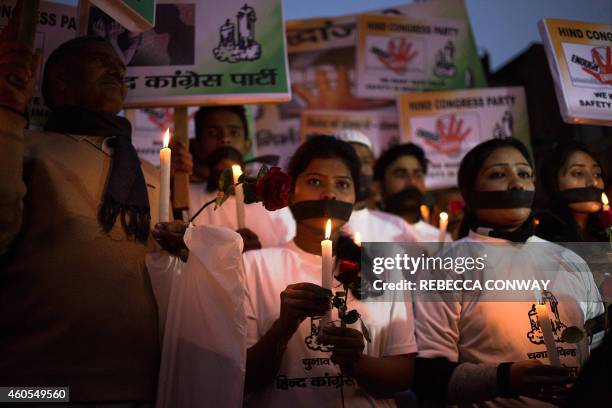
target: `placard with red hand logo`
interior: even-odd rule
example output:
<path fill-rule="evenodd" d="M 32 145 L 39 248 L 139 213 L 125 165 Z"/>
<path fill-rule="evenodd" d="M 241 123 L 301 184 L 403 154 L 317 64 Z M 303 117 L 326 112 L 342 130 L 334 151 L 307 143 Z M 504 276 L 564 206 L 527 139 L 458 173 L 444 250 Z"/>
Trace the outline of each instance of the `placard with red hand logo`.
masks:
<path fill-rule="evenodd" d="M 488 88 L 452 91 L 444 91 L 401 94 L 398 100 L 398 107 L 402 139 L 415 143 L 423 148 L 430 163 L 426 180 L 427 187 L 431 189 L 452 187 L 456 185 L 458 167 L 465 153 L 481 142 L 493 138 L 516 137 L 529 146 L 530 140 L 525 94 L 522 87 L 508 87 L 506 88 Z"/>
<path fill-rule="evenodd" d="M 554 81 L 556 93 L 562 117 L 567 123 L 585 123 L 612 126 L 612 25 L 552 19 L 545 19 L 539 22 L 539 27 L 546 51 L 549 64 Z"/>

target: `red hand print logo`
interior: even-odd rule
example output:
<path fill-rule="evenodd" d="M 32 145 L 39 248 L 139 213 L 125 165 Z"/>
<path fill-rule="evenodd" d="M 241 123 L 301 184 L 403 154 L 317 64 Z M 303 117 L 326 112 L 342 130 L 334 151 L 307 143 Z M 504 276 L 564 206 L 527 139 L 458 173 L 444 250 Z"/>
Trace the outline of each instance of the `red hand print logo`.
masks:
<path fill-rule="evenodd" d="M 444 121 L 440 118 L 436 120 L 436 128 L 439 138 L 436 140 L 424 140 L 427 144 L 440 153 L 450 155 L 456 154 L 461 152 L 461 143 L 472 131 L 471 127 L 463 128 L 463 119 L 457 119 L 454 114 L 450 116 L 448 127 L 445 126 Z"/>
<path fill-rule="evenodd" d="M 605 62 L 602 58 L 597 48 L 593 48 L 591 51 L 594 61 L 598 66 L 597 72 L 590 68 L 582 67 L 583 71 L 593 76 L 600 82 L 604 84 L 612 85 L 612 50 L 610 46 L 605 47 Z"/>
<path fill-rule="evenodd" d="M 406 72 L 409 63 L 418 55 L 418 51 L 412 49 L 412 43 L 407 42 L 405 38 L 397 39 L 392 38 L 388 42 L 386 51 L 380 49 L 375 46 L 372 50 L 377 56 L 380 62 L 389 69 L 398 74 L 402 74 Z"/>

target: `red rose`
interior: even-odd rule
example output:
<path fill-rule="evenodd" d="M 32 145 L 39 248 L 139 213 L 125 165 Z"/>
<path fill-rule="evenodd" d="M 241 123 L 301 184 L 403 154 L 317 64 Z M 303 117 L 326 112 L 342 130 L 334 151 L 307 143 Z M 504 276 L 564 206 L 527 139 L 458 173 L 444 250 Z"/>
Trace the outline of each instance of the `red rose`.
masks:
<path fill-rule="evenodd" d="M 288 205 L 289 195 L 291 188 L 291 178 L 278 167 L 272 167 L 257 181 L 255 189 L 257 195 L 261 200 L 266 209 L 270 211 L 274 211 L 285 207 Z"/>
<path fill-rule="evenodd" d="M 360 284 L 360 264 L 356 263 L 346 260 L 342 260 L 339 264 L 339 273 L 334 277 L 344 285 L 356 284 Z"/>
<path fill-rule="evenodd" d="M 612 209 L 610 209 L 606 211 L 602 211 L 599 213 L 599 217 L 604 227 L 608 228 L 612 227 Z"/>
<path fill-rule="evenodd" d="M 451 214 L 457 214 L 461 211 L 462 211 L 465 206 L 465 202 L 462 200 L 451 200 L 449 203 L 450 210 Z"/>

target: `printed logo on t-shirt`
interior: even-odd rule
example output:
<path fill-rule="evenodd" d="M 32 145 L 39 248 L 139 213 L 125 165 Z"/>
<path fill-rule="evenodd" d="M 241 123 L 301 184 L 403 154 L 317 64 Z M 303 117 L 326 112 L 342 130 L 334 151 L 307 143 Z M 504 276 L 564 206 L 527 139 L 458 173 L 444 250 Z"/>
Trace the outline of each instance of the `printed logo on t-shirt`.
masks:
<path fill-rule="evenodd" d="M 311 327 L 311 331 L 310 335 L 305 338 L 305 343 L 308 349 L 315 351 L 332 352 L 332 347 L 318 343 L 317 340 L 320 329 L 320 318 L 311 318 L 310 323 Z"/>
<path fill-rule="evenodd" d="M 558 302 L 555 296 L 550 291 L 542 291 L 542 297 L 548 306 L 549 305 L 551 313 L 555 317 L 551 319 L 551 324 L 555 342 L 564 342 L 562 338 L 562 332 L 567 328 L 566 324 L 562 322 L 559 313 Z M 539 324 L 536 309 L 536 305 L 532 304 L 531 308 L 528 313 L 531 329 L 527 334 L 527 336 L 531 343 L 538 345 L 545 344 L 544 336 L 541 328 Z"/>

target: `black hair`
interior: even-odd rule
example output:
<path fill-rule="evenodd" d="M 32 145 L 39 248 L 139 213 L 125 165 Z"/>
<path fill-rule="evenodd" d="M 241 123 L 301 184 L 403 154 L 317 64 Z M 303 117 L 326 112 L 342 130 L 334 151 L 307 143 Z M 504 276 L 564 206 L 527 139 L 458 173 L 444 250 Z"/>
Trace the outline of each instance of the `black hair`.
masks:
<path fill-rule="evenodd" d="M 606 176 L 602 162 L 598 156 L 590 149 L 585 145 L 581 143 L 572 141 L 573 142 L 559 144 L 552 149 L 546 160 L 542 160 L 542 165 L 540 166 L 542 186 L 545 192 L 552 201 L 558 202 L 556 195 L 560 192 L 558 181 L 559 172 L 566 166 L 571 156 L 576 152 L 582 152 L 588 155 L 595 160 L 602 170 L 602 177 L 605 185 L 607 184 L 606 180 Z"/>
<path fill-rule="evenodd" d="M 313 159 L 326 159 L 337 158 L 343 161 L 349 169 L 353 180 L 355 195 L 359 189 L 359 181 L 361 165 L 360 159 L 351 145 L 347 142 L 341 141 L 330 135 L 313 135 L 299 147 L 289 161 L 287 169 L 289 175 L 293 181 L 293 188 L 298 177 L 308 166 Z"/>
<path fill-rule="evenodd" d="M 404 144 L 396 145 L 383 152 L 374 165 L 374 180 L 382 181 L 384 178 L 385 172 L 388 167 L 399 158 L 405 156 L 412 156 L 416 158 L 425 173 L 427 173 L 429 160 L 426 157 L 423 149 L 418 145 L 411 143 L 406 143 Z"/>
<path fill-rule="evenodd" d="M 54 105 L 54 102 L 52 98 L 50 86 L 50 76 L 57 66 L 66 62 L 69 58 L 77 57 L 85 50 L 87 45 L 93 42 L 98 43 L 105 43 L 111 46 L 109 42 L 102 37 L 90 35 L 92 36 L 80 36 L 63 43 L 54 50 L 49 56 L 45 64 L 41 89 L 44 101 L 49 108 L 53 109 Z"/>
<path fill-rule="evenodd" d="M 458 185 L 466 205 L 464 208 L 464 217 L 460 226 L 459 237 L 463 237 L 467 235 L 471 226 L 476 222 L 476 220 L 471 208 L 472 204 L 470 198 L 475 186 L 476 180 L 483 164 L 490 155 L 495 151 L 501 148 L 512 148 L 518 150 L 525 158 L 533 170 L 533 162 L 529 150 L 522 142 L 515 138 L 509 137 L 507 138 L 498 138 L 488 140 L 477 145 L 466 154 L 461 161 L 458 173 Z"/>
<path fill-rule="evenodd" d="M 557 145 L 551 150 L 546 159 L 542 161 L 540 168 L 543 191 L 547 197 L 547 204 L 543 205 L 543 210 L 538 213 L 539 224 L 537 228 L 537 234 L 545 239 L 556 242 L 606 241 L 603 224 L 595 212 L 588 216 L 586 227 L 583 231 L 574 218 L 573 212 L 566 202 L 559 199 L 559 173 L 567 164 L 571 156 L 576 152 L 582 152 L 594 159 L 601 168 L 604 186 L 608 185 L 601 159 L 590 149 L 582 143 L 573 141 Z"/>
<path fill-rule="evenodd" d="M 245 107 L 242 105 L 230 105 L 226 106 L 203 106 L 199 108 L 194 117 L 195 131 L 195 136 L 197 140 L 201 140 L 203 134 L 204 128 L 203 123 L 204 117 L 208 114 L 213 112 L 224 111 L 228 111 L 233 113 L 239 116 L 242 122 L 244 130 L 245 139 L 249 139 L 249 131 L 248 124 Z"/>

